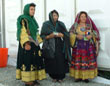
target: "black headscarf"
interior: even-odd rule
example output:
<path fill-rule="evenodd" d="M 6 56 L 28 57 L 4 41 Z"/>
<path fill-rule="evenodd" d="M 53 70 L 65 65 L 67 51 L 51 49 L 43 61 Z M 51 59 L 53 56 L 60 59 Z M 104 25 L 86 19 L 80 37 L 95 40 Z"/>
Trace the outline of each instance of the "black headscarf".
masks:
<path fill-rule="evenodd" d="M 53 13 L 56 13 L 58 16 L 59 18 L 59 15 L 57 11 L 55 10 L 54 10 L 50 12 L 49 15 L 49 21 L 44 22 L 43 27 L 42 25 L 41 36 L 45 41 L 45 37 L 50 34 L 54 32 L 57 27 L 61 27 L 61 33 L 65 34 L 64 35 L 63 39 L 64 41 L 64 47 L 63 52 L 65 53 L 65 57 L 67 60 L 67 58 L 71 59 L 71 55 L 70 44 L 70 40 L 69 33 L 66 28 L 63 22 L 62 22 L 58 20 L 56 22 L 56 27 L 54 24 L 53 17 Z"/>

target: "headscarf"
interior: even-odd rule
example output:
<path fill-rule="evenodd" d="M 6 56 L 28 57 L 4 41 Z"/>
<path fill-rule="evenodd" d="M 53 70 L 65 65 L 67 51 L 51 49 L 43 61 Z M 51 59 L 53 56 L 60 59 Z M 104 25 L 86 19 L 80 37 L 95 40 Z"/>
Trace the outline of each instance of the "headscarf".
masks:
<path fill-rule="evenodd" d="M 29 14 L 29 10 L 32 3 L 30 4 L 25 5 L 24 9 L 23 13 L 24 11 L 23 15 L 20 15 L 17 20 L 17 40 L 20 40 L 21 29 L 22 27 L 21 21 L 24 19 L 26 19 L 28 22 L 28 27 L 30 31 L 30 35 L 35 41 L 36 39 L 36 33 L 38 32 L 38 28 L 39 28 L 38 24 L 34 17 L 35 16 L 30 16 Z"/>
<path fill-rule="evenodd" d="M 54 26 L 53 16 L 53 12 L 57 13 L 58 17 L 59 16 L 58 12 L 55 10 L 54 10 L 50 12 L 49 15 L 49 21 L 44 22 L 41 32 L 41 37 L 44 38 L 46 38 L 44 37 L 52 33 L 57 29 L 55 28 L 62 27 L 60 28 L 62 32 L 60 32 L 64 34 L 64 39 L 63 37 L 64 41 L 64 48 L 63 52 L 65 53 L 65 58 L 67 58 L 71 59 L 71 52 L 70 47 L 69 34 L 67 31 L 65 26 L 64 23 L 58 20 L 56 22 L 56 26 Z"/>
<path fill-rule="evenodd" d="M 78 13 L 75 19 L 75 21 L 70 30 L 70 32 L 71 32 L 75 33 L 76 29 L 77 28 L 79 23 L 80 23 L 80 17 L 81 13 L 86 13 L 87 14 L 86 23 L 87 27 L 88 27 L 92 30 L 95 35 L 97 41 L 101 40 L 100 39 L 99 30 L 98 29 L 92 20 L 85 11 L 80 11 L 82 12 Z"/>

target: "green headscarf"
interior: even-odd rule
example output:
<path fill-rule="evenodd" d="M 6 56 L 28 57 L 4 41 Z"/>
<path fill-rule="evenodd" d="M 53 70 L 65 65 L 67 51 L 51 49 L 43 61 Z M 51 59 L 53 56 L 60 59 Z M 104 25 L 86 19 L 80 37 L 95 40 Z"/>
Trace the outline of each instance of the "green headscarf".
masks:
<path fill-rule="evenodd" d="M 19 16 L 17 20 L 17 40 L 20 40 L 20 37 L 22 25 L 21 23 L 22 19 L 26 19 L 28 21 L 28 25 L 30 32 L 31 37 L 35 40 L 36 40 L 36 35 L 38 31 L 39 26 L 38 25 L 37 21 L 35 20 L 34 16 L 30 16 L 29 14 L 30 4 L 26 4 L 28 5 L 25 5 L 24 10 L 24 14 Z"/>

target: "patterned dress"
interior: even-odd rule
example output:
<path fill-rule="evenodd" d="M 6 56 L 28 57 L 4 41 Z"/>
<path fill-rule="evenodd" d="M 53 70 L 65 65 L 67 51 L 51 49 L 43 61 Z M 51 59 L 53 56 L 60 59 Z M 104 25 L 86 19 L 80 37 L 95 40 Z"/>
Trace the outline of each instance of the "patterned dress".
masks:
<path fill-rule="evenodd" d="M 76 79 L 80 79 L 84 80 L 87 79 L 91 79 L 97 76 L 97 66 L 96 53 L 96 49 L 95 44 L 93 38 L 89 40 L 86 39 L 85 36 L 86 35 L 91 33 L 87 32 L 87 30 L 84 30 L 85 29 L 87 28 L 83 28 L 83 32 L 81 29 L 82 29 L 82 28 L 78 26 L 76 30 L 77 34 L 81 34 L 85 37 L 83 38 L 85 39 L 79 40 L 76 38 L 74 48 L 73 46 L 72 53 L 72 58 L 70 72 L 70 76 L 75 78 Z"/>

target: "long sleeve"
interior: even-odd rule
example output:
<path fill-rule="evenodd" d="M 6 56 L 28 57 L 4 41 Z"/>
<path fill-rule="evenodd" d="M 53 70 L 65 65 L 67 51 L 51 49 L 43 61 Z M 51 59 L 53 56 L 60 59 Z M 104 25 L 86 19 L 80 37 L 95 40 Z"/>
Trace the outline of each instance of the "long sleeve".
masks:
<path fill-rule="evenodd" d="M 43 41 L 39 34 L 37 34 L 37 39 L 39 44 L 43 42 Z"/>
<path fill-rule="evenodd" d="M 76 39 L 76 35 L 77 34 L 73 33 L 71 34 L 70 35 L 70 41 L 71 47 L 73 47 L 75 43 Z"/>
<path fill-rule="evenodd" d="M 45 37 L 53 32 L 52 28 L 53 26 L 49 24 L 51 22 L 48 21 L 46 22 L 44 22 L 41 30 L 41 35 L 40 35 L 43 40 L 45 40 Z M 51 28 L 51 29 L 50 30 L 50 28 Z"/>
<path fill-rule="evenodd" d="M 29 41 L 29 37 L 24 24 L 24 21 L 22 19 L 22 26 L 21 30 L 20 41 L 22 47 L 23 49 L 23 45 L 27 42 Z"/>

